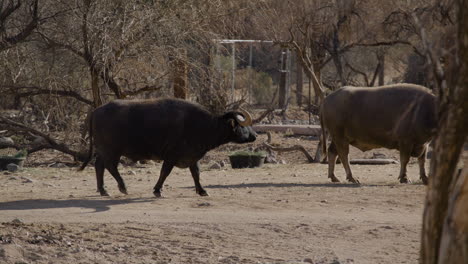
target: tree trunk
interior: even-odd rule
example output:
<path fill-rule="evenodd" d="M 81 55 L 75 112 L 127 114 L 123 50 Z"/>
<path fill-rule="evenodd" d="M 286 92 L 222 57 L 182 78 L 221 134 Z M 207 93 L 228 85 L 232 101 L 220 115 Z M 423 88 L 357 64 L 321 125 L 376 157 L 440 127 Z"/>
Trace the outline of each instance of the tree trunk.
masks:
<path fill-rule="evenodd" d="M 321 74 L 320 70 L 315 70 L 319 68 L 317 65 L 314 65 L 314 72 L 317 79 L 317 83 L 314 82 L 313 86 L 317 86 L 319 87 L 314 87 L 314 104 L 318 106 L 322 103 L 321 102 L 320 96 L 315 93 L 315 91 L 323 89 L 320 87 L 324 87 L 322 85 L 321 78 Z"/>
<path fill-rule="evenodd" d="M 180 55 L 182 58 L 176 56 L 173 61 L 172 64 L 173 70 L 172 68 L 173 76 L 173 85 L 174 97 L 177 98 L 186 99 L 187 97 L 187 92 L 188 86 L 187 88 L 188 80 L 188 69 L 187 64 L 185 61 L 186 54 L 185 50 L 183 50 Z"/>
<path fill-rule="evenodd" d="M 343 66 L 341 61 L 341 57 L 337 52 L 336 54 L 332 54 L 333 61 L 335 65 L 337 73 L 340 79 L 341 83 L 342 86 L 346 86 L 347 84 L 346 78 L 344 77 Z"/>
<path fill-rule="evenodd" d="M 423 220 L 422 241 L 420 263 L 425 264 L 448 263 L 468 263 L 468 190 L 467 183 L 468 179 L 466 162 L 464 172 L 459 175 L 455 172 L 463 144 L 466 140 L 468 131 L 468 17 L 466 13 L 468 9 L 468 0 L 458 0 L 458 58 L 448 62 L 453 63 L 460 63 L 454 65 L 448 75 L 456 78 L 449 78 L 448 88 L 442 91 L 443 97 L 439 99 L 439 105 L 438 130 L 435 139 L 434 155 L 431 161 L 431 175 L 427 192 Z"/>
<path fill-rule="evenodd" d="M 342 87 L 347 85 L 347 81 L 344 75 L 344 72 L 340 52 L 339 54 L 340 46 L 340 42 L 338 34 L 338 30 L 336 27 L 333 34 L 332 44 L 333 46 L 333 50 L 331 53 L 332 59 L 335 65 L 338 76 L 340 79 Z"/>
<path fill-rule="evenodd" d="M 421 257 L 421 262 L 425 264 L 448 263 L 468 263 L 466 262 L 438 262 L 439 252 L 443 223 L 446 219 L 448 202 L 450 193 L 450 188 L 463 143 L 466 137 L 466 121 L 468 117 L 466 109 L 464 113 L 459 105 L 450 105 L 446 117 L 439 122 L 439 130 L 435 139 L 435 146 L 431 163 L 431 176 L 428 187 L 423 218 L 423 227 Z M 465 98 L 468 100 L 467 96 L 465 91 Z"/>
<path fill-rule="evenodd" d="M 455 182 L 455 186 L 448 201 L 449 205 L 448 208 L 447 217 L 442 232 L 442 236 L 439 251 L 439 263 L 468 263 L 468 185 L 468 165 L 462 170 L 460 170 Z"/>
<path fill-rule="evenodd" d="M 379 51 L 377 55 L 379 68 L 378 71 L 378 85 L 381 86 L 385 84 L 385 78 L 384 80 L 385 74 L 385 54 L 382 50 L 380 53 Z"/>
<path fill-rule="evenodd" d="M 91 86 L 93 98 L 94 107 L 96 108 L 102 105 L 103 104 L 101 96 L 101 93 L 99 85 L 99 77 L 97 73 L 95 71 L 91 70 L 90 72 L 91 78 Z"/>

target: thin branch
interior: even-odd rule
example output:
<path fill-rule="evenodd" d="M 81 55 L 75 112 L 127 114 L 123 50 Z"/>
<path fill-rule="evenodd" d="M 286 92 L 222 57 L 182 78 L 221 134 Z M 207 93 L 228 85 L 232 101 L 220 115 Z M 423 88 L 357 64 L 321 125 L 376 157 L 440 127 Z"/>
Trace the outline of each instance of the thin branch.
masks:
<path fill-rule="evenodd" d="M 26 39 L 30 35 L 31 35 L 38 24 L 38 0 L 35 0 L 32 5 L 33 10 L 31 16 L 32 18 L 30 22 L 18 33 L 16 35 L 3 37 L 0 46 L 0 50 L 7 49 L 16 44 Z M 21 3 L 19 1 L 17 5 L 12 6 L 12 2 L 9 2 L 7 9 L 3 11 L 0 15 L 1 27 L 3 27 L 3 25 L 9 16 L 20 7 Z"/>
<path fill-rule="evenodd" d="M 350 64 L 346 61 L 345 60 L 345 65 L 348 67 L 354 72 L 362 76 L 363 76 L 364 80 L 366 84 L 366 86 L 370 86 L 369 83 L 368 77 L 366 73 L 355 68 Z"/>
<path fill-rule="evenodd" d="M 14 97 L 27 97 L 47 94 L 50 95 L 71 97 L 77 99 L 77 100 L 89 105 L 93 105 L 92 101 L 85 98 L 78 93 L 74 91 L 60 90 L 49 89 L 32 86 L 31 87 L 23 86 L 18 87 L 14 86 L 3 86 L 3 87 L 11 89 L 6 93 L 16 96 Z M 30 91 L 22 91 L 18 92 L 13 89 L 25 89 Z"/>
<path fill-rule="evenodd" d="M 272 106 L 271 106 L 266 110 L 257 118 L 252 121 L 253 124 L 259 123 L 260 122 L 271 113 L 276 109 Z"/>
<path fill-rule="evenodd" d="M 133 96 L 146 92 L 152 92 L 160 90 L 160 89 L 164 87 L 161 85 L 148 85 L 139 89 L 131 91 L 124 92 L 123 95 L 126 96 Z"/>

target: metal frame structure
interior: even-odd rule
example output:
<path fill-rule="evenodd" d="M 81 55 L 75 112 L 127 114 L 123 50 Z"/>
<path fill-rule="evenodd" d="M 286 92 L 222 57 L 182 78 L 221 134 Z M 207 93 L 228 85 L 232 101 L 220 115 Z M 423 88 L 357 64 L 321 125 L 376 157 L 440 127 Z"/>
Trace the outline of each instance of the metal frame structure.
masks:
<path fill-rule="evenodd" d="M 223 39 L 214 39 L 213 42 L 217 43 L 216 48 L 216 56 L 218 53 L 218 44 L 231 44 L 232 46 L 231 52 L 232 60 L 232 71 L 231 76 L 232 80 L 231 89 L 231 102 L 234 102 L 235 79 L 236 62 L 235 55 L 235 49 L 236 51 L 235 44 L 238 43 L 250 43 L 249 48 L 249 63 L 248 67 L 249 71 L 249 78 L 252 79 L 252 73 L 250 70 L 252 67 L 253 50 L 252 45 L 254 43 L 269 43 L 273 44 L 276 42 L 269 40 L 243 40 Z M 249 82 L 248 92 L 249 96 L 249 101 L 252 89 L 252 82 Z M 218 64 L 219 66 L 219 61 Z"/>

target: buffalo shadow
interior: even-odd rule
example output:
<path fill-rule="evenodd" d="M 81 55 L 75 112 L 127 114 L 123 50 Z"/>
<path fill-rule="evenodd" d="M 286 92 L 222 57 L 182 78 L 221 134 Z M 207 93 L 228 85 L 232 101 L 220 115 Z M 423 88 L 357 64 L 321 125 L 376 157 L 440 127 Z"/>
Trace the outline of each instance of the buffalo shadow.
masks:
<path fill-rule="evenodd" d="M 110 206 L 124 204 L 140 203 L 144 203 L 154 201 L 154 198 L 124 198 L 122 199 L 102 199 L 98 200 L 90 199 L 69 199 L 63 200 L 41 199 L 31 199 L 14 201 L 4 202 L 0 202 L 0 211 L 7 210 L 22 210 L 45 209 L 74 208 L 83 208 L 94 209 L 93 213 L 106 211 L 110 210 Z"/>
<path fill-rule="evenodd" d="M 358 184 L 348 183 L 316 183 L 312 184 L 300 183 L 240 183 L 242 184 L 222 185 L 206 185 L 203 187 L 214 189 L 238 188 L 266 188 L 273 187 L 277 188 L 298 187 L 326 187 L 341 188 L 339 187 L 348 188 L 357 188 L 362 186 Z"/>
<path fill-rule="evenodd" d="M 234 188 L 232 189 L 241 188 L 269 188 L 271 187 L 276 188 L 299 187 L 314 187 L 318 188 L 322 187 L 329 188 L 350 188 L 373 187 L 399 187 L 417 185 L 423 185 L 423 183 L 419 181 L 414 182 L 407 184 L 402 184 L 396 181 L 393 183 L 384 183 L 380 184 L 370 183 L 360 183 L 360 184 L 344 182 L 334 183 L 313 183 L 309 184 L 305 183 L 246 183 L 226 185 L 204 185 L 205 188 L 212 189 L 223 189 Z"/>

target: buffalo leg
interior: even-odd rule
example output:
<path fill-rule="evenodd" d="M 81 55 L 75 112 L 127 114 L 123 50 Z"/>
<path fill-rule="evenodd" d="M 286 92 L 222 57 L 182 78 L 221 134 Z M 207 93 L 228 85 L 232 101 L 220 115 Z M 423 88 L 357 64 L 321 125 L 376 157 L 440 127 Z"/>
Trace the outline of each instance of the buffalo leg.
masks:
<path fill-rule="evenodd" d="M 199 166 L 198 162 L 191 166 L 190 165 L 190 169 L 195 185 L 197 195 L 198 194 L 201 196 L 208 196 L 208 194 L 202 187 L 200 183 L 200 176 L 199 178 L 200 173 Z"/>
<path fill-rule="evenodd" d="M 124 182 L 117 169 L 119 161 L 120 158 L 117 158 L 105 163 L 106 165 L 107 170 L 108 170 L 117 182 L 118 184 L 119 191 L 124 194 L 127 194 L 127 190 Z"/>
<path fill-rule="evenodd" d="M 332 141 L 329 146 L 327 155 L 328 159 L 328 176 L 331 180 L 333 182 L 340 182 L 340 181 L 334 174 L 334 170 L 337 158 L 337 154 L 338 156 L 334 142 Z"/>
<path fill-rule="evenodd" d="M 421 156 L 418 157 L 418 161 L 420 173 L 420 179 L 422 180 L 423 184 L 428 184 L 428 178 L 425 171 L 425 165 L 426 157 L 427 147 L 426 147 L 421 155 Z"/>
<path fill-rule="evenodd" d="M 160 172 L 160 176 L 154 188 L 153 194 L 157 197 L 161 197 L 161 192 L 164 182 L 173 169 L 174 165 L 171 164 L 165 161 L 164 161 Z"/>
<path fill-rule="evenodd" d="M 95 168 L 97 184 L 97 190 L 100 194 L 102 196 L 109 196 L 109 195 L 105 189 L 104 186 L 104 177 L 103 179 L 105 169 L 103 160 L 102 159 L 99 155 L 98 157 L 97 155 L 95 163 Z"/>
<path fill-rule="evenodd" d="M 349 153 L 349 143 L 345 142 L 336 142 L 335 140 L 335 144 L 338 155 L 346 173 L 346 179 L 350 182 L 355 183 L 359 183 L 359 181 L 352 176 L 352 172 L 350 167 L 348 155 Z"/>
<path fill-rule="evenodd" d="M 406 172 L 406 168 L 408 163 L 410 159 L 410 151 L 407 151 L 401 148 L 400 149 L 400 166 L 401 164 L 399 178 L 400 183 L 410 183 L 410 181 L 407 176 Z"/>

